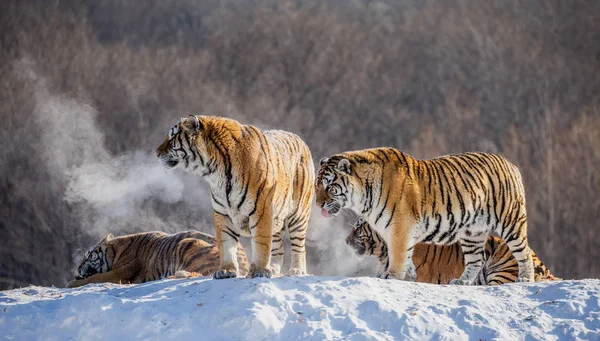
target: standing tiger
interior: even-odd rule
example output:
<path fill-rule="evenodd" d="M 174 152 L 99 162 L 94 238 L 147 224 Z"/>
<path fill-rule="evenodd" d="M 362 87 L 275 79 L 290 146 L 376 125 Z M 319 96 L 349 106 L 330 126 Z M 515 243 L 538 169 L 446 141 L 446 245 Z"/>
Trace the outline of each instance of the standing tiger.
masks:
<path fill-rule="evenodd" d="M 269 277 L 280 272 L 284 254 L 282 241 L 284 230 L 288 231 L 292 245 L 290 275 L 306 275 L 305 239 L 314 192 L 314 167 L 309 148 L 298 136 L 288 132 L 276 130 L 261 131 L 256 127 L 242 124 L 232 119 L 217 117 L 191 115 L 187 118 L 183 118 L 171 128 L 165 140 L 157 149 L 157 156 L 166 168 L 171 169 L 179 166 L 189 172 L 199 175 L 207 181 L 210 189 L 214 223 L 220 250 L 221 267 L 214 275 L 215 279 L 237 277 L 236 246 L 240 236 L 251 236 L 252 261 L 248 277 Z"/>
<path fill-rule="evenodd" d="M 464 261 L 460 243 L 459 242 L 449 245 L 437 245 L 429 243 L 419 243 L 415 245 L 413 256 L 416 274 L 416 281 L 428 283 L 447 284 L 462 273 L 464 269 Z M 504 241 L 497 237 L 489 236 L 485 245 L 484 264 L 474 283 L 476 285 L 496 285 L 515 282 L 518 274 L 518 264 Z M 359 256 L 371 255 L 377 257 L 379 261 L 377 274 L 386 271 L 389 265 L 389 257 L 387 245 L 379 233 L 371 228 L 368 223 L 359 218 L 355 223 L 346 239 L 347 245 Z M 532 250 L 532 256 L 534 264 L 535 281 L 550 280 L 558 279 L 541 261 Z"/>
<path fill-rule="evenodd" d="M 171 276 L 186 277 L 204 275 L 211 275 L 219 269 L 218 258 L 218 251 L 215 238 L 207 234 L 196 231 L 187 231 L 169 235 L 162 232 L 150 232 L 114 237 L 111 233 L 101 240 L 84 254 L 84 258 L 77 270 L 77 278 L 68 283 L 67 287 L 78 287 L 86 284 L 106 282 L 119 283 L 141 283 L 166 278 Z M 238 261 L 244 272 L 248 269 L 246 255 L 240 244 L 238 244 Z"/>
<path fill-rule="evenodd" d="M 322 159 L 315 184 L 317 205 L 321 208 L 323 216 L 336 215 L 341 208 L 351 209 L 382 235 L 389 248 L 390 266 L 379 277 L 413 280 L 414 266 L 412 260 L 414 245 L 420 242 L 448 245 L 460 240 L 466 266 L 460 278 L 451 280 L 451 284 L 473 284 L 483 265 L 486 239 L 492 230 L 505 240 L 518 263 L 518 281 L 534 281 L 534 275 L 532 258 L 527 239 L 527 219 L 525 205 L 525 195 L 520 173 L 514 165 L 499 155 L 482 153 L 468 153 L 446 156 L 428 160 L 417 160 L 398 150 L 391 148 L 376 148 L 365 150 L 346 152 Z"/>

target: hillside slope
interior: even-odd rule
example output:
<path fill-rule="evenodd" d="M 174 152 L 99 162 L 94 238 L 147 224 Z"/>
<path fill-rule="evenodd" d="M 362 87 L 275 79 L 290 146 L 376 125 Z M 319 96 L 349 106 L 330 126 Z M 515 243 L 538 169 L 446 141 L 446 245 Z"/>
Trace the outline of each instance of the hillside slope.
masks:
<path fill-rule="evenodd" d="M 443 286 L 363 277 L 355 278 L 307 276 L 299 278 L 213 280 L 209 278 L 171 279 L 136 285 L 97 284 L 75 289 L 48 288 L 35 286 L 0 292 L 0 335 L 12 340 L 166 340 L 294 340 L 298 339 L 319 340 L 378 340 L 407 339 L 488 340 L 496 338 L 506 340 L 529 339 L 547 340 L 566 339 L 600 340 L 600 313 L 599 304 L 600 280 L 594 279 L 483 287 Z"/>

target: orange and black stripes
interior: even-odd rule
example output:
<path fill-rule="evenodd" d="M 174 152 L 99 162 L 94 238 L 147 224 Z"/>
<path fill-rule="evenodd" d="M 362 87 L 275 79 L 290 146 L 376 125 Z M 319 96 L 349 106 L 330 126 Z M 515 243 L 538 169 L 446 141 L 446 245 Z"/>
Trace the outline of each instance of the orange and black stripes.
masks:
<path fill-rule="evenodd" d="M 413 256 L 416 273 L 416 282 L 447 284 L 462 273 L 465 267 L 460 242 L 449 245 L 438 245 L 427 243 L 419 243 L 415 245 Z M 518 264 L 505 242 L 500 238 L 489 236 L 485 246 L 485 262 L 473 285 L 496 285 L 515 282 L 518 275 Z M 367 222 L 360 219 L 353 226 L 352 230 L 346 238 L 346 242 L 354 252 L 360 255 L 369 255 L 376 256 L 379 261 L 378 273 L 386 270 L 389 266 L 389 257 L 387 245 L 379 233 L 371 228 Z M 536 276 L 535 281 L 556 279 L 553 275 L 532 251 L 532 254 Z"/>
<path fill-rule="evenodd" d="M 524 189 L 519 171 L 514 165 L 499 155 L 482 153 L 468 153 L 446 156 L 428 160 L 417 160 L 393 148 L 375 148 L 338 154 L 322 159 L 315 183 L 316 187 L 317 205 L 321 207 L 323 215 L 335 214 L 342 208 L 350 209 L 363 218 L 380 233 L 390 246 L 390 271 L 384 277 L 404 277 L 413 266 L 411 261 L 412 249 L 416 243 L 422 242 L 446 245 L 460 241 L 465 264 L 465 269 L 460 280 L 465 283 L 473 282 L 484 263 L 486 239 L 491 231 L 497 232 L 505 241 L 519 263 L 519 280 L 533 280 L 533 270 L 531 254 L 527 244 L 527 225 Z"/>
<path fill-rule="evenodd" d="M 76 280 L 69 283 L 71 287 L 92 283 L 104 281 L 108 278 L 115 283 L 141 283 L 174 276 L 177 272 L 181 271 L 198 275 L 211 275 L 219 269 L 219 254 L 215 238 L 207 234 L 196 231 L 187 231 L 170 235 L 160 232 L 151 232 L 128 235 L 115 238 L 109 235 L 103 239 L 87 252 L 78 270 L 78 276 Z M 248 262 L 244 251 L 238 243 L 238 262 L 243 273 L 248 270 Z M 100 275 L 110 273 L 110 277 Z"/>
<path fill-rule="evenodd" d="M 209 183 L 216 235 L 221 249 L 221 270 L 215 274 L 215 278 L 237 277 L 237 267 L 235 259 L 235 245 L 241 236 L 251 237 L 254 251 L 249 277 L 263 276 L 268 277 L 280 270 L 283 251 L 278 233 L 286 229 L 290 234 L 292 253 L 292 269 L 297 273 L 306 274 L 305 239 L 313 196 L 314 168 L 310 151 L 304 142 L 296 135 L 285 131 L 273 130 L 262 131 L 255 127 L 242 124 L 235 120 L 221 117 L 189 115 L 171 128 L 167 137 L 157 149 L 157 156 L 166 168 L 181 167 L 185 170 L 201 176 Z"/>

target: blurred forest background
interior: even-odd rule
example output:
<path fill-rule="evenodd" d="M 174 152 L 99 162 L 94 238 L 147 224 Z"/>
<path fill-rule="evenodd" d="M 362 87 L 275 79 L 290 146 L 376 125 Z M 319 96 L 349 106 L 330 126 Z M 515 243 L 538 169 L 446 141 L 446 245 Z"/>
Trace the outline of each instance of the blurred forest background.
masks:
<path fill-rule="evenodd" d="M 600 277 L 600 171 L 600 1 L 549 0 L 515 1 L 365 1 L 179 0 L 147 1 L 3 0 L 0 7 L 0 290 L 32 284 L 64 286 L 80 258 L 80 248 L 87 248 L 108 232 L 118 234 L 154 230 L 176 231 L 195 227 L 213 234 L 205 184 L 181 172 L 169 175 L 159 170 L 153 154 L 171 126 L 189 113 L 224 115 L 263 128 L 278 128 L 298 133 L 310 146 L 314 160 L 337 152 L 379 146 L 394 146 L 420 159 L 468 151 L 500 152 L 521 168 L 526 188 L 530 246 L 560 278 Z M 347 267 L 348 254 L 343 243 L 351 219 L 324 220 L 314 216 L 309 231 L 309 272 L 316 274 L 356 275 L 373 273 L 364 267 Z"/>

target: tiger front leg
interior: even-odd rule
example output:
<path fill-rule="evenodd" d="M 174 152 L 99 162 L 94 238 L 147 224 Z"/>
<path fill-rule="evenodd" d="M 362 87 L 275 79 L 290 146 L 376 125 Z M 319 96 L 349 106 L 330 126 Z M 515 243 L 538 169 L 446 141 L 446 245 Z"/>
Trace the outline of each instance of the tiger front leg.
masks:
<path fill-rule="evenodd" d="M 416 273 L 414 265 L 412 261 L 412 256 L 415 242 L 410 238 L 410 229 L 413 225 L 412 221 L 405 220 L 403 221 L 399 221 L 394 225 L 387 227 L 391 230 L 388 234 L 387 240 L 389 252 L 389 265 L 385 272 L 380 273 L 377 277 L 385 279 L 396 279 L 412 281 L 416 280 Z"/>
<path fill-rule="evenodd" d="M 237 277 L 238 272 L 237 251 L 237 246 L 239 238 L 239 234 L 231 228 L 233 225 L 231 221 L 228 217 L 214 211 L 213 210 L 213 215 L 217 239 L 217 243 L 219 248 L 220 264 L 220 268 L 214 273 L 213 278 L 218 279 L 233 278 Z"/>
<path fill-rule="evenodd" d="M 386 267 L 387 264 L 381 264 L 378 266 L 377 277 L 380 278 L 391 278 L 401 279 L 409 281 L 416 281 L 417 276 L 416 269 L 412 260 L 412 248 L 408 248 L 410 249 L 406 251 L 406 258 L 404 268 L 404 277 L 397 276 L 397 278 L 394 275 L 390 276 L 389 271 L 389 267 Z"/>
<path fill-rule="evenodd" d="M 484 262 L 484 257 L 485 245 L 487 238 L 487 234 L 484 234 L 478 238 L 460 239 L 461 247 L 463 253 L 465 268 L 460 278 L 451 280 L 448 284 L 457 285 L 474 285 L 481 270 Z"/>
<path fill-rule="evenodd" d="M 76 279 L 71 281 L 67 283 L 66 288 L 73 288 L 78 287 L 92 283 L 103 283 L 128 284 L 130 281 L 125 281 L 120 278 L 112 271 L 102 273 L 98 273 L 82 279 Z"/>
<path fill-rule="evenodd" d="M 417 276 L 416 271 L 416 269 L 412 260 L 412 247 L 411 250 L 407 252 L 407 257 L 405 265 L 405 275 L 404 279 L 408 281 L 416 281 Z"/>
<path fill-rule="evenodd" d="M 253 216 L 251 216 L 249 222 L 251 231 L 252 261 L 247 277 L 248 278 L 264 277 L 268 278 L 272 278 L 272 272 L 270 268 L 271 248 L 273 236 L 273 229 L 272 204 L 271 200 L 266 200 L 262 210 L 257 210 Z"/>
<path fill-rule="evenodd" d="M 387 262 L 385 263 L 380 262 L 377 266 L 377 270 L 376 275 L 377 278 L 383 278 L 383 273 L 387 271 L 388 269 L 388 264 Z"/>

